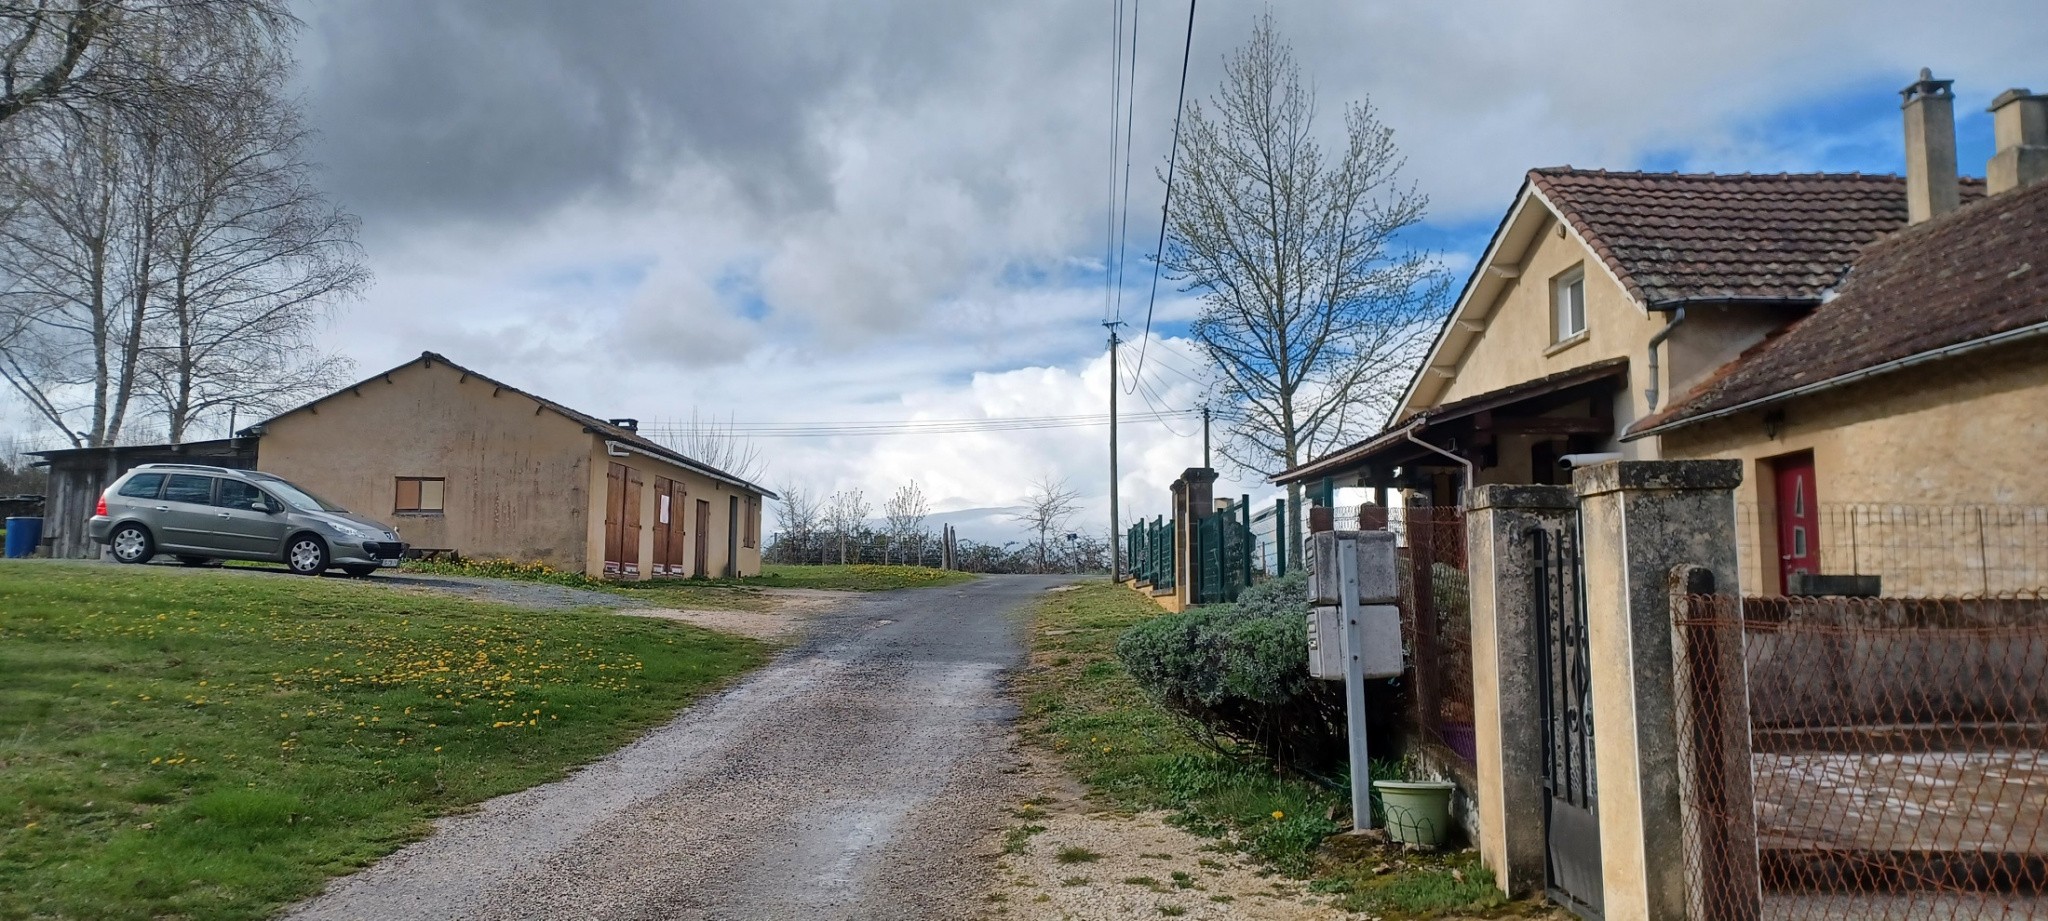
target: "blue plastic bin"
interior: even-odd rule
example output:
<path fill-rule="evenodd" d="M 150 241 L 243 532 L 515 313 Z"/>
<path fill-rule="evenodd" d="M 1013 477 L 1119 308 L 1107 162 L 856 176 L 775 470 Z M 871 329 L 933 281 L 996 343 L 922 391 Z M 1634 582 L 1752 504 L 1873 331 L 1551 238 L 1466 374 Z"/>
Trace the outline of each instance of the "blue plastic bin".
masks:
<path fill-rule="evenodd" d="M 39 517 L 11 517 L 6 519 L 5 556 L 9 558 L 24 558 L 33 555 L 41 541 L 43 524 L 43 519 Z"/>

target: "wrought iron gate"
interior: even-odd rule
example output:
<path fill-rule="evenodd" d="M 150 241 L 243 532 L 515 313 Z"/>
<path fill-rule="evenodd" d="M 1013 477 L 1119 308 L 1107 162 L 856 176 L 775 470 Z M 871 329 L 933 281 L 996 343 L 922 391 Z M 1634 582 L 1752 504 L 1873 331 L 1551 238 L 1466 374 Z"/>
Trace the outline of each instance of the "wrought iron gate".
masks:
<path fill-rule="evenodd" d="M 1248 496 L 1226 505 L 1207 517 L 1197 519 L 1194 530 L 1196 583 L 1192 598 L 1196 604 L 1233 603 L 1242 590 L 1250 585 L 1253 573 L 1253 551 L 1256 545 L 1250 526 L 1250 513 Z"/>
<path fill-rule="evenodd" d="M 1534 597 L 1539 628 L 1539 680 L 1542 691 L 1541 712 L 1545 756 L 1543 776 L 1545 790 L 1547 887 L 1550 896 L 1583 918 L 1600 919 L 1603 909 L 1600 836 L 1594 764 L 1594 735 L 1591 717 L 1590 666 L 1586 612 L 1577 538 L 1573 525 L 1537 528 L 1533 537 L 1536 554 Z"/>

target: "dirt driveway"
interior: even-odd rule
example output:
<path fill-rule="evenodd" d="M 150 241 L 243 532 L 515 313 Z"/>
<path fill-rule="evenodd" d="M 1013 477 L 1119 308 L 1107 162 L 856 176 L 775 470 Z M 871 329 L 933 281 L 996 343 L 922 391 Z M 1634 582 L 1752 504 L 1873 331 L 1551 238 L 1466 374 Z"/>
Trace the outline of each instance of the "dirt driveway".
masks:
<path fill-rule="evenodd" d="M 610 919 L 959 918 L 971 914 L 982 895 L 989 841 L 1006 820 L 1017 756 L 1008 747 L 1012 709 L 1002 696 L 1001 675 L 1022 661 L 1020 606 L 1060 579 L 991 576 L 963 586 L 860 596 L 811 619 L 806 639 L 745 682 L 566 780 L 488 802 L 475 814 L 444 820 L 434 835 L 331 887 L 285 916 L 300 920 L 605 918 Z"/>

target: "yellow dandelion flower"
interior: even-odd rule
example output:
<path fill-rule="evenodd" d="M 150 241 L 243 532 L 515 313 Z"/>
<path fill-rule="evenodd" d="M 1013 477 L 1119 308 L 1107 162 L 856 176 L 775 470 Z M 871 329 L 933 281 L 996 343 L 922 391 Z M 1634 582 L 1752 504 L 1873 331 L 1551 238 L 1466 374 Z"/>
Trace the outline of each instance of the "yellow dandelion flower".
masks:
<path fill-rule="evenodd" d="M 1271 814 L 1274 819 L 1284 819 L 1285 815 L 1283 811 L 1276 810 Z"/>

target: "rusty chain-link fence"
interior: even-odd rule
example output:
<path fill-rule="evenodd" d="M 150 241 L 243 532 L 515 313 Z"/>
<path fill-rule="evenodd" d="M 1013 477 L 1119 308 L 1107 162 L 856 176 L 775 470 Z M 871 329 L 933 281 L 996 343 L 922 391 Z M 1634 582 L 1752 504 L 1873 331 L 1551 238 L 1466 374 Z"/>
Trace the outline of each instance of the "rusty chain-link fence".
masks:
<path fill-rule="evenodd" d="M 1691 913 L 1695 919 L 2007 919 L 2048 917 L 2048 621 L 2048 600 L 2035 591 L 1981 597 L 1905 598 L 1744 598 L 1723 594 L 1693 594 L 1674 599 L 1678 741 Z"/>

